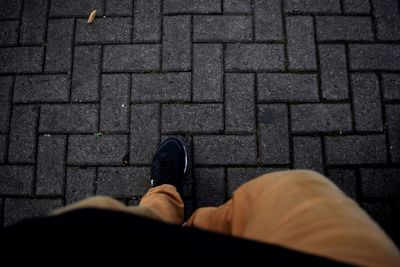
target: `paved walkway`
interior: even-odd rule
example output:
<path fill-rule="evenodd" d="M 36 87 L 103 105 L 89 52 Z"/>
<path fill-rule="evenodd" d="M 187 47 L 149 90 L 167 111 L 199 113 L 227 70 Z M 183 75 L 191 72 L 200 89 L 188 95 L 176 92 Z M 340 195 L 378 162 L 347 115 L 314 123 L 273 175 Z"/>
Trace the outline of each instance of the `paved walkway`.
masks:
<path fill-rule="evenodd" d="M 184 195 L 187 215 L 196 207 L 222 204 L 240 184 L 261 173 L 291 168 L 309 168 L 324 173 L 370 212 L 396 240 L 400 241 L 399 222 L 394 217 L 400 215 L 400 21 L 398 0 L 358 0 L 177 0 L 38 0 L 34 1 L 0 0 L 0 224 L 8 225 L 25 217 L 40 215 L 54 208 L 94 194 L 112 195 L 130 204 L 136 204 L 149 187 L 149 167 L 154 147 L 164 138 L 174 135 L 182 135 L 193 152 Z M 87 16 L 93 9 L 97 9 L 97 18 L 91 26 L 86 23 Z"/>

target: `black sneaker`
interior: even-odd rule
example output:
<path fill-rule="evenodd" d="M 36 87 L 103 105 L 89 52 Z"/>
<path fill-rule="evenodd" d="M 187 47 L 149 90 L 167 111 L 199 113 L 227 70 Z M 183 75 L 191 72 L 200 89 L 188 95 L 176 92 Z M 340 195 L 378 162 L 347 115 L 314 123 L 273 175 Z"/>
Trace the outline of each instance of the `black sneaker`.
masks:
<path fill-rule="evenodd" d="M 184 142 L 177 138 L 169 138 L 159 144 L 153 157 L 151 171 L 151 183 L 152 187 L 158 186 L 164 184 L 170 184 L 175 186 L 178 190 L 179 193 L 181 190 L 183 178 L 186 174 L 188 162 L 187 150 Z"/>

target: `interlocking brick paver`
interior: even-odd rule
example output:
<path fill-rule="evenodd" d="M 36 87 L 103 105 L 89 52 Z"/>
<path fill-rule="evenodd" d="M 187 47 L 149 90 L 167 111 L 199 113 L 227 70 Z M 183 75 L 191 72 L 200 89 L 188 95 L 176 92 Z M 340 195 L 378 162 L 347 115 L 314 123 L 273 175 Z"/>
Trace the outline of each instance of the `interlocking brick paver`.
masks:
<path fill-rule="evenodd" d="M 234 15 L 214 16 L 210 15 L 208 16 L 194 16 L 193 35 L 193 40 L 196 41 L 220 42 L 239 41 L 252 41 L 252 18 L 249 16 L 238 15 Z"/>
<path fill-rule="evenodd" d="M 125 157 L 128 153 L 128 136 L 119 134 L 120 135 L 97 134 L 99 135 L 90 134 L 92 135 L 70 135 L 68 142 L 68 156 L 67 163 L 75 165 L 122 165 Z"/>
<path fill-rule="evenodd" d="M 361 176 L 362 192 L 366 197 L 400 197 L 400 168 L 388 168 L 386 169 L 360 169 Z"/>
<path fill-rule="evenodd" d="M 47 34 L 47 41 L 46 46 L 47 46 L 45 58 L 45 71 L 48 72 L 60 71 L 61 72 L 68 72 L 71 68 L 72 44 L 74 36 L 73 37 L 74 27 L 74 19 L 52 19 L 48 21 Z"/>
<path fill-rule="evenodd" d="M 134 101 L 190 101 L 191 87 L 191 74 L 188 72 L 177 73 L 176 72 L 172 73 L 158 74 L 155 73 L 145 74 L 132 74 L 132 85 L 131 100 Z"/>
<path fill-rule="evenodd" d="M 325 137 L 325 143 L 326 147 L 325 151 L 326 161 L 328 165 L 332 165 L 341 164 L 345 165 L 350 164 L 363 164 L 386 163 L 387 161 L 385 139 L 385 135 L 368 135 L 362 136 L 353 135 L 349 136 Z"/>
<path fill-rule="evenodd" d="M 327 14 L 331 13 L 336 14 L 341 12 L 341 10 L 340 1 L 334 0 L 284 0 L 284 4 L 286 12 L 295 13 L 327 13 Z"/>
<path fill-rule="evenodd" d="M 133 33 L 133 41 L 150 42 L 156 42 L 160 41 L 161 37 L 161 8 L 162 0 L 136 0 L 134 3 L 134 10 Z"/>
<path fill-rule="evenodd" d="M 370 1 L 368 0 L 344 0 L 343 3 L 343 7 L 344 13 L 359 14 L 369 14 L 371 10 L 370 3 Z"/>
<path fill-rule="evenodd" d="M 128 16 L 132 15 L 132 12 L 133 0 L 106 0 L 105 3 L 105 12 L 106 16 Z M 140 1 L 135 1 L 138 2 Z"/>
<path fill-rule="evenodd" d="M 13 224 L 24 218 L 30 218 L 49 215 L 48 214 L 52 211 L 63 206 L 62 199 L 51 199 L 33 198 L 35 199 L 23 198 L 19 199 L 19 198 L 14 199 L 12 198 L 6 198 L 4 201 L 4 224 L 5 226 Z"/>
<path fill-rule="evenodd" d="M 135 104 L 131 106 L 130 141 L 130 145 L 129 152 L 130 150 L 129 161 L 132 164 L 150 164 L 153 154 L 154 149 L 158 144 L 160 139 L 160 135 L 159 133 L 161 129 L 159 127 L 161 118 L 160 117 L 160 108 L 159 104 Z"/>
<path fill-rule="evenodd" d="M 285 61 L 284 56 L 284 49 L 283 45 L 277 44 L 258 44 L 227 44 L 225 52 L 225 70 L 232 71 L 270 71 L 283 70 Z"/>
<path fill-rule="evenodd" d="M 130 78 L 128 74 L 107 74 L 102 76 L 101 100 L 100 105 L 101 109 L 100 114 L 100 131 L 109 132 L 129 132 L 129 93 L 130 89 L 129 85 Z"/>
<path fill-rule="evenodd" d="M 225 200 L 225 173 L 224 168 L 195 168 L 196 193 L 197 196 L 196 201 L 197 207 L 213 206 L 215 207 L 223 204 Z"/>
<path fill-rule="evenodd" d="M 353 70 L 394 70 L 392 71 L 400 70 L 400 45 L 394 44 L 351 44 L 349 46 L 350 68 Z"/>
<path fill-rule="evenodd" d="M 288 110 L 286 105 L 282 104 L 271 104 L 269 105 L 258 105 L 258 114 L 259 156 L 261 163 L 268 164 L 290 164 L 289 140 L 288 117 Z"/>
<path fill-rule="evenodd" d="M 72 83 L 71 92 L 71 100 L 74 102 L 98 101 L 99 97 L 100 70 L 101 64 L 101 46 L 75 46 L 74 50 L 73 67 Z"/>
<path fill-rule="evenodd" d="M 63 191 L 65 174 L 65 158 L 67 137 L 64 135 L 40 135 L 38 141 L 38 152 L 36 176 L 36 194 L 41 195 L 62 195 Z"/>
<path fill-rule="evenodd" d="M 221 102 L 223 99 L 223 48 L 222 44 L 193 44 L 193 86 L 192 91 L 193 97 L 193 101 L 212 101 Z"/>
<path fill-rule="evenodd" d="M 34 174 L 35 170 L 34 166 L 26 166 L 20 165 L 22 166 L 10 165 L 0 165 L 0 194 L 11 195 L 27 195 L 32 194 L 32 191 L 34 179 Z"/>
<path fill-rule="evenodd" d="M 132 27 L 132 19 L 126 17 L 122 18 L 118 17 L 111 18 L 96 18 L 92 24 L 87 25 L 87 19 L 77 19 L 76 24 L 75 39 L 75 43 L 130 43 L 131 39 Z"/>
<path fill-rule="evenodd" d="M 33 1 L 24 1 L 24 5 L 22 15 L 20 30 L 20 44 L 43 44 L 45 39 L 47 9 L 49 1 L 45 0 L 37 0 Z"/>
<path fill-rule="evenodd" d="M 103 47 L 103 71 L 110 72 L 123 72 L 146 71 L 156 71 L 160 69 L 160 63 L 159 59 L 160 55 L 160 45 L 154 44 L 134 44 L 130 45 L 107 45 Z"/>
<path fill-rule="evenodd" d="M 254 38 L 257 41 L 262 41 L 283 40 L 283 29 L 282 8 L 282 4 L 280 0 L 271 0 L 267 1 L 261 0 L 254 0 Z"/>
<path fill-rule="evenodd" d="M 239 164 L 243 165 L 256 164 L 256 156 L 257 145 L 255 136 L 243 135 L 208 135 L 206 136 L 194 136 L 193 141 L 195 154 L 194 155 L 194 164 L 225 165 Z"/>
<path fill-rule="evenodd" d="M 385 99 L 388 100 L 395 100 L 400 99 L 400 74 L 384 74 L 382 75 L 383 81 L 383 94 Z"/>
<path fill-rule="evenodd" d="M 21 103 L 48 102 L 69 102 L 69 95 L 70 79 L 68 75 L 63 74 L 45 75 L 40 74 L 38 75 L 30 75 L 16 76 L 15 81 L 13 97 L 14 102 Z"/>
<path fill-rule="evenodd" d="M 4 46 L 13 45 L 17 44 L 18 38 L 18 33 L 19 21 L 17 20 L 12 20 L 10 21 L 1 21 L 0 24 L 0 46 Z"/>
<path fill-rule="evenodd" d="M 41 47 L 13 47 L 1 48 L 0 46 L 0 62 L 7 62 L 7 64 L 0 64 L 0 73 L 30 73 L 41 72 L 42 68 L 42 64 L 44 53 L 44 49 Z"/>
<path fill-rule="evenodd" d="M 292 131 L 296 133 L 317 132 L 347 132 L 352 130 L 352 122 L 350 105 L 346 104 L 302 104 L 300 105 L 292 105 L 290 109 L 291 113 L 291 125 Z"/>
<path fill-rule="evenodd" d="M 293 158 L 294 168 L 299 169 L 311 169 L 322 173 L 324 172 L 323 165 L 321 138 L 319 137 L 305 137 L 293 137 Z"/>
<path fill-rule="evenodd" d="M 166 105 L 162 105 L 161 114 L 162 114 L 161 131 L 164 133 L 182 132 L 189 133 L 218 133 L 222 131 L 224 127 L 223 122 L 223 104 L 172 104 Z"/>
<path fill-rule="evenodd" d="M 349 96 L 348 85 L 348 81 L 345 49 L 345 45 L 319 45 L 319 59 L 321 75 L 321 79 L 322 97 L 325 99 L 334 100 L 347 99 Z"/>
<path fill-rule="evenodd" d="M 38 107 L 30 106 L 14 106 L 12 112 L 11 125 L 9 139 L 8 161 L 12 163 L 35 163 L 36 145 L 36 135 L 39 110 Z"/>
<path fill-rule="evenodd" d="M 357 182 L 356 173 L 355 171 L 351 169 L 338 168 L 336 169 L 332 169 L 328 170 L 327 177 L 333 182 L 343 191 L 349 196 L 354 199 L 358 198 L 357 197 Z"/>
<path fill-rule="evenodd" d="M 110 195 L 116 197 L 123 197 L 130 198 L 134 196 L 143 196 L 151 186 L 150 185 L 150 168 L 146 167 L 99 167 L 98 171 L 97 186 L 97 194 L 104 195 Z"/>
<path fill-rule="evenodd" d="M 7 135 L 5 134 L 0 134 L 0 164 L 1 164 L 5 163 L 6 159 L 6 155 L 8 144 Z"/>
<path fill-rule="evenodd" d="M 16 19 L 20 18 L 20 11 L 22 7 L 21 2 L 22 4 L 22 0 L 8 1 L 10 0 L 0 0 L 0 19 L 9 19 L 16 18 Z"/>
<path fill-rule="evenodd" d="M 221 12 L 221 0 L 164 0 L 163 3 L 163 9 L 164 13 L 216 13 Z"/>
<path fill-rule="evenodd" d="M 184 15 L 186 16 L 178 16 L 164 17 L 163 22 L 162 52 L 162 69 L 165 71 L 177 70 L 181 71 L 190 70 L 191 66 L 191 31 L 192 29 L 190 16 Z"/>
<path fill-rule="evenodd" d="M 400 41 L 400 16 L 399 5 L 398 1 L 394 0 L 381 1 L 373 0 L 374 15 L 376 20 L 377 26 L 377 38 L 380 40 L 386 40 L 393 41 L 391 40 Z"/>
<path fill-rule="evenodd" d="M 317 67 L 315 47 L 314 34 L 313 18 L 308 16 L 295 16 L 291 17 L 287 17 L 286 20 L 287 42 L 288 64 L 289 70 L 316 70 Z"/>
<path fill-rule="evenodd" d="M 254 89 L 255 81 L 255 76 L 252 74 L 241 74 L 227 73 L 225 76 L 225 128 L 226 132 L 235 133 L 254 132 L 255 128 L 255 87 Z"/>
<path fill-rule="evenodd" d="M 316 27 L 317 39 L 320 41 L 334 41 L 338 40 L 349 41 L 370 41 L 374 39 L 371 19 L 368 17 L 344 16 L 322 16 L 320 17 L 316 17 Z"/>
<path fill-rule="evenodd" d="M 2 114 L 0 117 L 0 132 L 8 132 L 10 117 L 11 107 L 11 103 L 12 99 L 11 98 L 12 94 L 13 82 L 13 77 L 9 76 L 1 76 L 0 79 L 0 114 Z"/>
<path fill-rule="evenodd" d="M 70 203 L 81 200 L 94 194 L 94 185 L 96 177 L 96 167 L 88 167 L 84 168 L 78 167 L 68 167 L 66 174 L 66 194 L 65 192 L 66 203 Z"/>
<path fill-rule="evenodd" d="M 96 132 L 98 123 L 98 108 L 96 104 L 67 104 L 63 105 L 46 105 L 42 106 L 40 114 L 40 120 L 39 131 L 47 133 L 83 133 L 87 132 L 92 133 Z"/>
<path fill-rule="evenodd" d="M 276 101 L 295 102 L 307 101 L 310 102 L 318 102 L 319 100 L 317 75 L 313 74 L 294 74 L 272 73 L 257 74 L 257 83 L 258 101 L 267 101 L 272 102 Z"/>
<path fill-rule="evenodd" d="M 353 96 L 353 105 L 355 124 L 355 130 L 360 131 L 380 131 L 383 129 L 382 120 L 382 109 L 380 99 L 380 94 L 378 78 L 375 74 L 352 74 L 351 79 L 352 88 Z"/>
<path fill-rule="evenodd" d="M 61 0 L 52 0 L 50 8 L 50 16 L 88 16 L 95 8 L 97 11 L 97 15 L 103 15 L 103 7 L 104 0 L 71 0 L 67 1 Z"/>
<path fill-rule="evenodd" d="M 400 161 L 400 109 L 400 105 L 386 105 L 385 110 L 386 116 L 386 120 L 387 124 L 386 125 L 388 133 L 389 143 L 389 151 L 391 159 L 392 162 L 396 162 L 399 163 Z"/>
<path fill-rule="evenodd" d="M 252 5 L 251 0 L 223 0 L 223 9 L 224 13 L 251 13 L 252 9 Z"/>

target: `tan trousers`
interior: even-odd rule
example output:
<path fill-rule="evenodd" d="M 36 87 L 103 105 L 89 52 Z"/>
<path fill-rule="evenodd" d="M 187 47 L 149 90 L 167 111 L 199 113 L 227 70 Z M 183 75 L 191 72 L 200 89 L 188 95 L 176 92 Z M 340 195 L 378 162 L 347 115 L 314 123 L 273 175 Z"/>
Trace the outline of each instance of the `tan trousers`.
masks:
<path fill-rule="evenodd" d="M 398 249 L 380 228 L 353 200 L 349 198 L 330 181 L 316 172 L 303 170 L 297 170 L 272 173 L 261 176 L 246 183 L 236 190 L 231 200 L 219 207 L 200 208 L 191 216 L 186 225 L 235 236 L 277 245 L 304 252 L 322 256 L 343 262 L 361 266 L 400 266 L 400 254 Z M 121 203 L 109 197 L 94 197 L 71 205 L 56 211 L 56 214 L 79 208 L 91 207 L 116 210 L 160 220 L 168 223 L 181 224 L 183 220 L 183 201 L 174 187 L 170 185 L 164 185 L 150 189 L 141 201 L 139 207 L 127 207 Z"/>

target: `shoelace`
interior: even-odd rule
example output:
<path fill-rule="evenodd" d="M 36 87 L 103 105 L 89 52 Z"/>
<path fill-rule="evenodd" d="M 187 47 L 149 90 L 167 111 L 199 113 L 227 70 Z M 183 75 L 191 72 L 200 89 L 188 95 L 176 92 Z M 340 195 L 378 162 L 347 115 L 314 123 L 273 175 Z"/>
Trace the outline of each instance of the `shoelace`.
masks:
<path fill-rule="evenodd" d="M 170 174 L 176 174 L 177 170 L 176 171 L 177 166 L 175 166 L 176 159 L 170 155 L 166 155 L 159 161 L 155 162 L 156 165 L 154 170 L 155 172 L 155 178 L 159 180 L 159 182 L 163 182 L 167 180 L 169 178 L 175 178 L 170 176 L 172 175 Z M 154 186 L 155 180 L 156 179 L 152 179 L 151 181 L 151 185 Z"/>

